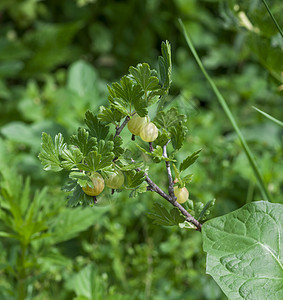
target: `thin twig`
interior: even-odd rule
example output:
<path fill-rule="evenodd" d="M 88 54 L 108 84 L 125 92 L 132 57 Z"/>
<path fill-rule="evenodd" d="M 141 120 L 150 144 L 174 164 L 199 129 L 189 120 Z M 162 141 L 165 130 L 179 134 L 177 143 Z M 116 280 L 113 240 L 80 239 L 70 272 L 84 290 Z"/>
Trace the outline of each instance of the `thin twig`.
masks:
<path fill-rule="evenodd" d="M 149 142 L 149 149 L 151 153 L 152 153 L 154 149 L 153 148 L 152 142 Z"/>
<path fill-rule="evenodd" d="M 168 186 L 168 192 L 171 197 L 172 198 L 176 200 L 176 196 L 174 194 L 174 184 L 172 178 L 172 174 L 171 170 L 170 163 L 169 161 L 165 161 L 166 165 L 167 172 L 168 176 L 169 185 Z M 163 147 L 163 157 L 168 158 L 167 153 L 167 146 L 170 141 L 170 139 Z"/>
<path fill-rule="evenodd" d="M 169 202 L 174 206 L 178 208 L 182 214 L 186 217 L 186 221 L 191 223 L 196 226 L 196 230 L 198 231 L 202 231 L 201 230 L 202 225 L 186 210 L 183 206 L 176 201 L 176 197 L 174 195 L 174 198 L 169 195 L 166 193 L 150 179 L 147 173 L 145 172 L 146 179 L 145 180 L 149 185 L 150 186 L 146 189 L 157 193 Z M 137 167 L 137 171 L 141 171 L 141 169 Z"/>
<path fill-rule="evenodd" d="M 116 127 L 116 131 L 114 137 L 115 138 L 120 135 L 121 132 L 129 121 L 130 119 L 129 115 L 128 117 L 127 115 L 126 117 L 122 124 L 120 125 L 122 126 Z"/>

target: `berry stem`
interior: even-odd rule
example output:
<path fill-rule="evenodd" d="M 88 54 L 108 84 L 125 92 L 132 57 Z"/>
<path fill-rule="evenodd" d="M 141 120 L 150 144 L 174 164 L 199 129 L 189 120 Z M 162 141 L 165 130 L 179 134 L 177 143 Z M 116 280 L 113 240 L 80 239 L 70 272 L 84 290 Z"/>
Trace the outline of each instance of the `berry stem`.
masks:
<path fill-rule="evenodd" d="M 121 126 L 116 127 L 116 131 L 114 137 L 115 138 L 120 135 L 121 132 L 129 121 L 130 119 L 129 115 L 128 117 L 127 115 L 125 119 L 121 125 Z"/>

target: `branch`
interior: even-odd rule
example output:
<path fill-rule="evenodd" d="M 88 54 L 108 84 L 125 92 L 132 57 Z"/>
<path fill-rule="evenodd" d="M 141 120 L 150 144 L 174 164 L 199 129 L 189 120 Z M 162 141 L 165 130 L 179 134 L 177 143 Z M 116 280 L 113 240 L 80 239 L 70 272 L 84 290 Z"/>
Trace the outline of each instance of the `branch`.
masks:
<path fill-rule="evenodd" d="M 121 125 L 121 126 L 116 127 L 116 131 L 114 137 L 115 138 L 120 135 L 121 132 L 129 121 L 130 119 L 129 115 L 128 117 L 127 115 L 125 119 Z"/>
<path fill-rule="evenodd" d="M 186 217 L 186 221 L 191 223 L 196 226 L 196 230 L 199 231 L 201 231 L 202 224 L 199 223 L 183 206 L 176 201 L 176 199 L 175 195 L 172 197 L 166 193 L 150 179 L 147 173 L 145 172 L 146 179 L 145 180 L 149 185 L 150 186 L 146 189 L 157 193 L 169 202 L 174 206 L 178 208 L 182 214 Z M 141 171 L 141 169 L 137 167 L 137 171 Z"/>
<path fill-rule="evenodd" d="M 169 194 L 171 197 L 172 198 L 176 200 L 176 196 L 174 194 L 174 183 L 173 183 L 171 170 L 170 163 L 169 161 L 165 161 L 166 165 L 166 166 L 168 177 L 169 184 L 168 189 Z M 163 157 L 168 158 L 167 153 L 167 146 L 170 141 L 170 139 L 163 147 Z"/>

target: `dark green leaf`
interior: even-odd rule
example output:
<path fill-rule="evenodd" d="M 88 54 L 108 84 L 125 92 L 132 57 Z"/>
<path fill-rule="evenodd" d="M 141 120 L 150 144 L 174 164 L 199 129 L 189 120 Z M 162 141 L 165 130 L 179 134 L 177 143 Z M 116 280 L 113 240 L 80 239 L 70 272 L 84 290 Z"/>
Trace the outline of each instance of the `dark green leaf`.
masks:
<path fill-rule="evenodd" d="M 66 146 L 66 144 L 64 144 L 64 140 L 62 135 L 60 132 L 59 134 L 55 136 L 55 144 L 53 144 L 52 137 L 48 134 L 43 132 L 42 135 L 42 149 L 38 157 L 41 161 L 44 167 L 44 170 L 57 172 L 61 170 L 62 170 L 60 158 L 59 157 L 62 152 L 62 151 Z"/>
<path fill-rule="evenodd" d="M 184 159 L 180 165 L 180 170 L 181 172 L 185 170 L 196 161 L 199 156 L 199 154 L 202 149 L 199 150 L 190 155 L 185 159 Z"/>
<path fill-rule="evenodd" d="M 184 223 L 185 219 L 182 215 L 181 217 L 179 210 L 176 208 L 172 208 L 169 212 L 165 207 L 158 203 L 154 203 L 153 210 L 153 212 L 147 214 L 153 221 L 154 224 L 165 226 L 179 226 L 179 223 Z"/>
<path fill-rule="evenodd" d="M 85 122 L 88 127 L 90 131 L 90 135 L 93 137 L 97 138 L 98 141 L 102 139 L 106 139 L 107 136 L 109 131 L 109 126 L 105 125 L 98 121 L 98 118 L 91 111 L 87 111 L 85 115 Z"/>
<path fill-rule="evenodd" d="M 207 273 L 211 275 L 218 284 L 229 299 L 283 299 L 283 266 L 282 251 L 283 247 L 282 243 L 283 205 L 275 203 L 270 203 L 266 201 L 260 201 L 247 204 L 241 208 L 226 215 L 208 221 L 202 226 L 203 247 L 207 254 Z"/>

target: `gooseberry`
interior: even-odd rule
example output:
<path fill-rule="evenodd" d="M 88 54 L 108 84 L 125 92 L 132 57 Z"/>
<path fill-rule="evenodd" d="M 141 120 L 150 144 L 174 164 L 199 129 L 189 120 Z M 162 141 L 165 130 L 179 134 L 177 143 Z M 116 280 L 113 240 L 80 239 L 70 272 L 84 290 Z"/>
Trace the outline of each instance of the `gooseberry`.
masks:
<path fill-rule="evenodd" d="M 90 196 L 96 196 L 100 194 L 103 191 L 104 187 L 104 180 L 102 176 L 98 173 L 96 172 L 89 177 L 91 180 L 93 184 L 93 187 L 88 185 L 87 186 L 82 188 L 85 193 L 86 194 Z"/>
<path fill-rule="evenodd" d="M 148 116 L 144 117 L 141 117 L 137 114 L 135 114 L 127 124 L 127 126 L 130 132 L 135 135 L 139 136 L 140 134 L 140 129 L 145 125 L 146 125 L 149 120 L 149 118 Z"/>
<path fill-rule="evenodd" d="M 124 181 L 124 176 L 122 172 L 120 170 L 116 169 L 114 173 L 112 173 L 109 177 L 105 179 L 105 183 L 107 187 L 114 189 L 118 189 L 119 188 L 123 185 Z"/>
<path fill-rule="evenodd" d="M 181 204 L 182 203 L 183 203 L 187 201 L 189 197 L 189 193 L 186 187 L 180 188 L 177 186 L 175 186 L 174 189 L 174 193 L 177 198 L 177 202 Z"/>
<path fill-rule="evenodd" d="M 140 133 L 140 137 L 141 137 L 143 141 L 148 142 L 153 142 L 158 136 L 158 130 L 155 124 L 151 122 L 149 122 L 141 128 Z"/>

